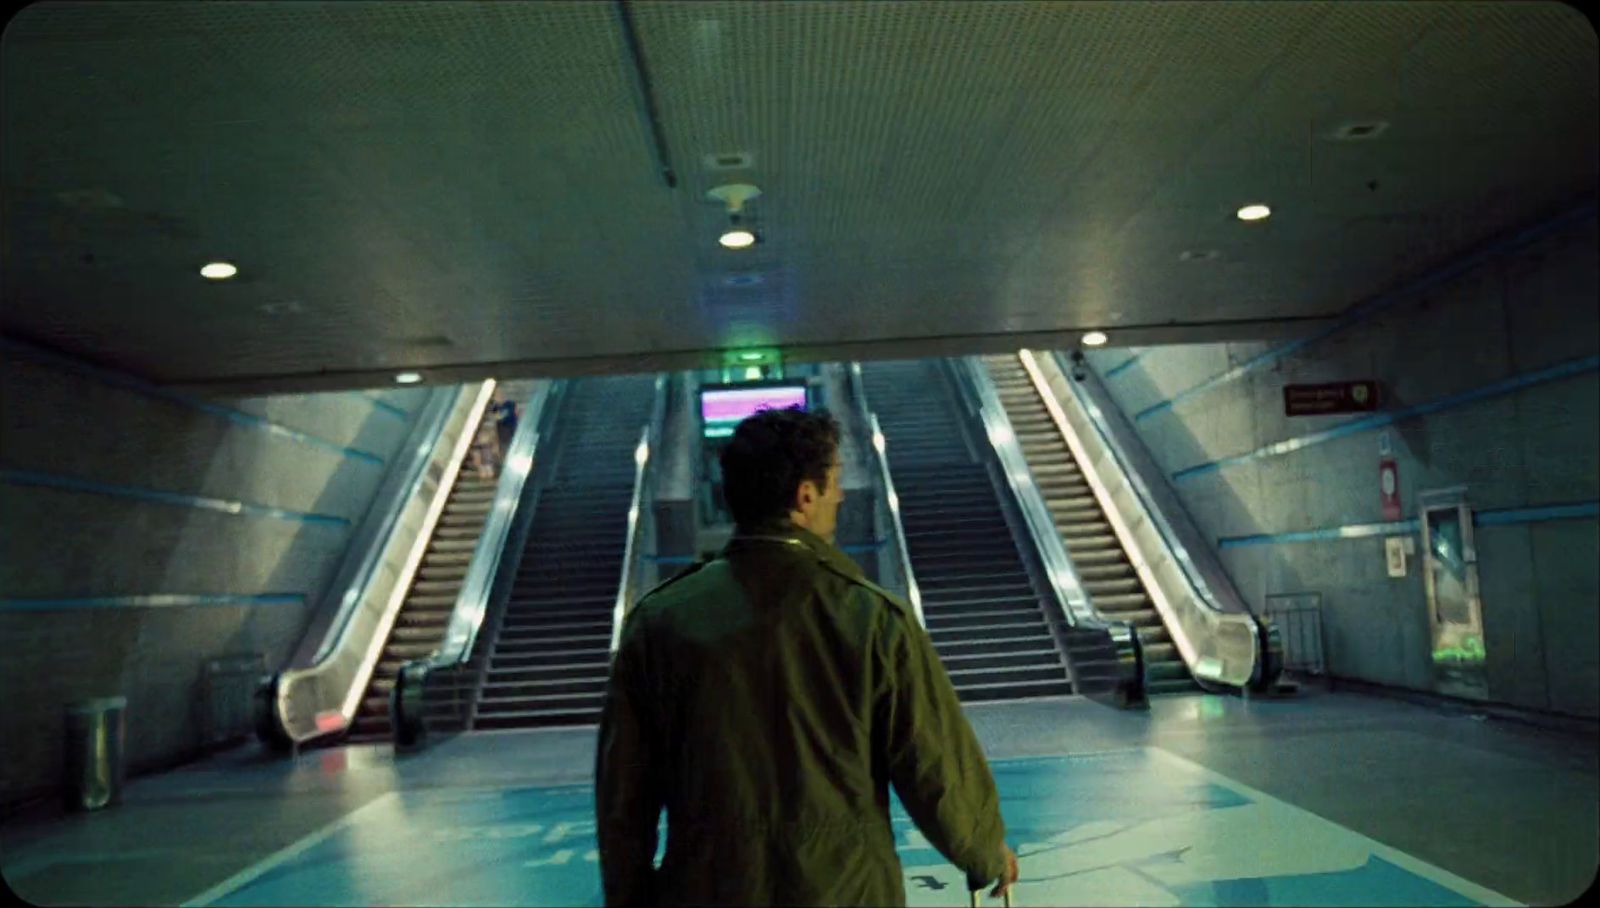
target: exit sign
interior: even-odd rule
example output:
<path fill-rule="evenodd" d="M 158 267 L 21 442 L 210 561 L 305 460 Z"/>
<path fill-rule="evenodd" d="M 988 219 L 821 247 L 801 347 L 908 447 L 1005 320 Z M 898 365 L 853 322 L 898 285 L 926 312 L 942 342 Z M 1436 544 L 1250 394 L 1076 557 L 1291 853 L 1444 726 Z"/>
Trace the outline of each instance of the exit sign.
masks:
<path fill-rule="evenodd" d="M 1373 411 L 1378 409 L 1380 393 L 1379 383 L 1373 379 L 1322 384 L 1286 385 L 1283 390 L 1286 416 L 1323 415 Z"/>

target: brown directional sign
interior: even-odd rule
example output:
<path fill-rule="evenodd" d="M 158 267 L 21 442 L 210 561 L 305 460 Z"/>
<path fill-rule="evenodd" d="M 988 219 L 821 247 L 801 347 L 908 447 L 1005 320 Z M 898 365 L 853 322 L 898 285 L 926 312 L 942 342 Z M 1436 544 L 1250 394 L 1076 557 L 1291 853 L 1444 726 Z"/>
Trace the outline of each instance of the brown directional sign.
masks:
<path fill-rule="evenodd" d="M 1322 415 L 1373 411 L 1378 409 L 1380 393 L 1379 383 L 1373 379 L 1320 384 L 1286 385 L 1283 392 L 1286 416 Z"/>

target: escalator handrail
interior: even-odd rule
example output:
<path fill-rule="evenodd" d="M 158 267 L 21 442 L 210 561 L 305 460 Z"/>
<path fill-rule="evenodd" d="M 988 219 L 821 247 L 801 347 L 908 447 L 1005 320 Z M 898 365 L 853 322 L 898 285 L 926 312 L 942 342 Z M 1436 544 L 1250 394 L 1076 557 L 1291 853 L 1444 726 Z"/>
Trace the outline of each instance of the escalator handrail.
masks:
<path fill-rule="evenodd" d="M 1095 626 L 1106 622 L 1094 608 L 1072 563 L 1026 459 L 992 380 L 978 358 L 969 356 L 954 359 L 977 399 L 979 417 L 1026 524 L 1046 573 L 1049 585 L 1072 626 Z"/>
<path fill-rule="evenodd" d="M 609 651 L 614 654 L 619 644 L 623 623 L 635 600 L 633 586 L 640 573 L 634 554 L 642 549 L 637 540 L 641 530 L 653 521 L 643 520 L 642 509 L 648 506 L 654 494 L 647 494 L 647 485 L 652 493 L 664 426 L 668 384 L 668 373 L 661 373 L 656 376 L 651 413 L 640 434 L 640 440 L 634 451 L 636 470 L 629 512 L 622 566 L 613 613 L 613 629 Z"/>
<path fill-rule="evenodd" d="M 352 540 L 352 548 L 360 552 L 360 560 L 341 596 L 338 613 L 315 653 L 305 666 L 289 666 L 293 668 L 308 667 L 320 664 L 345 645 L 356 609 L 371 584 L 384 553 L 385 544 L 394 530 L 405 508 L 419 493 L 426 478 L 427 467 L 445 429 L 454 406 L 462 395 L 472 393 L 473 386 L 469 384 L 456 387 L 440 387 L 431 389 L 429 400 L 424 406 L 415 438 L 420 438 L 420 444 L 406 452 L 405 460 L 395 465 L 407 474 L 396 494 L 376 504 L 382 509 L 370 533 L 361 540 Z"/>
<path fill-rule="evenodd" d="M 1099 438 L 1129 482 L 1152 524 L 1166 542 L 1176 560 L 1193 585 L 1203 604 L 1215 611 L 1253 613 L 1247 602 L 1235 595 L 1229 595 L 1233 607 L 1225 607 L 1210 584 L 1206 580 L 1167 517 L 1167 509 L 1159 505 L 1144 477 L 1144 472 L 1129 454 L 1122 442 L 1112 430 L 1100 403 L 1085 385 L 1095 379 L 1090 370 L 1084 369 L 1085 381 L 1068 381 L 1069 387 Z M 1072 366 L 1061 351 L 1051 351 L 1063 375 L 1072 375 Z"/>
<path fill-rule="evenodd" d="M 887 443 L 877 414 L 870 409 L 859 362 L 851 362 L 849 372 L 853 405 L 861 424 L 871 429 L 871 456 L 875 460 L 877 480 L 882 491 L 881 501 L 887 507 L 889 528 L 895 544 L 895 550 L 905 582 L 907 596 L 919 625 L 926 627 L 919 587 L 915 579 L 903 526 L 898 497 L 887 460 L 886 447 Z"/>
<path fill-rule="evenodd" d="M 406 557 L 368 640 L 351 641 L 355 609 L 323 659 L 306 668 L 284 670 L 271 677 L 257 703 L 257 729 L 273 743 L 296 745 L 347 733 L 424 555 L 429 540 L 445 508 L 470 445 L 496 383 L 492 379 L 464 386 L 450 408 L 452 422 L 458 414 L 464 418 L 461 434 L 455 437 L 443 463 L 416 536 L 402 540 Z M 353 646 L 360 646 L 360 658 L 347 678 L 338 676 L 340 653 Z M 436 438 L 427 460 L 436 463 L 442 438 Z M 327 690 L 321 680 L 331 675 L 339 678 L 334 690 Z M 386 551 L 395 538 L 392 531 L 378 546 Z M 338 709 L 318 709 L 337 696 Z M 294 703 L 309 699 L 308 709 L 292 709 Z M 419 485 L 405 502 L 409 503 L 423 492 Z M 368 598 L 365 586 L 356 602 Z M 299 691 L 309 691 L 303 699 Z"/>
<path fill-rule="evenodd" d="M 426 661 L 430 670 L 459 663 L 469 658 L 488 609 L 490 595 L 504 555 L 508 535 L 515 520 L 528 481 L 538 457 L 541 438 L 539 428 L 544 414 L 556 390 L 556 382 L 545 381 L 538 384 L 524 408 L 511 442 L 502 458 L 502 468 L 495 495 L 469 563 L 461 588 L 447 624 L 445 636 L 439 647 Z"/>
<path fill-rule="evenodd" d="M 1274 672 L 1265 663 L 1269 637 L 1264 624 L 1237 592 L 1228 588 L 1230 604 L 1221 603 L 1214 586 L 1207 582 L 1168 517 L 1167 508 L 1160 503 L 1147 482 L 1139 461 L 1131 455 L 1108 418 L 1096 392 L 1104 389 L 1087 387 L 1088 381 L 1099 381 L 1091 369 L 1083 368 L 1083 381 L 1073 378 L 1073 365 L 1062 351 L 1052 351 L 1054 362 L 1079 407 L 1117 468 L 1126 479 L 1145 518 L 1161 538 L 1192 590 L 1195 603 L 1219 618 L 1246 623 L 1255 646 L 1250 683 L 1258 685 Z M 1168 627 L 1175 640 L 1197 654 L 1198 648 L 1188 638 L 1180 622 Z M 1022 350 L 1018 354 L 1032 377 L 1039 381 L 1032 363 L 1033 351 Z M 1197 682 L 1227 683 L 1196 670 L 1198 666 L 1190 664 Z M 1098 485 L 1098 479 L 1087 469 L 1084 478 Z"/>

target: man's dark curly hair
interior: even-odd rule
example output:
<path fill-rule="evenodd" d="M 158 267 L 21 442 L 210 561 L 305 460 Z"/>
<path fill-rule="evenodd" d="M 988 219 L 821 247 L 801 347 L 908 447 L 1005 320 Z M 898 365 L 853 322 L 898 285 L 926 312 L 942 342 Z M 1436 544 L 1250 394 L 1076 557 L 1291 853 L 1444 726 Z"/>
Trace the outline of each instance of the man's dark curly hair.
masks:
<path fill-rule="evenodd" d="M 808 413 L 797 407 L 761 410 L 739 422 L 721 457 L 725 500 L 738 526 L 749 527 L 789 516 L 802 480 L 809 479 L 823 488 L 828 470 L 838 449 L 841 431 L 838 422 L 824 408 Z"/>

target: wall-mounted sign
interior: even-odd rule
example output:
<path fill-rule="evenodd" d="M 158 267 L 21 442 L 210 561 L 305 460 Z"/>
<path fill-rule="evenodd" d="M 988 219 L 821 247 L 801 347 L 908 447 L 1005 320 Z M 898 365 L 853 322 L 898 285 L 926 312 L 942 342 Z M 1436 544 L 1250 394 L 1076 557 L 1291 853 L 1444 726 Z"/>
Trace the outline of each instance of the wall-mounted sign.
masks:
<path fill-rule="evenodd" d="M 1385 539 L 1385 551 L 1388 576 L 1392 578 L 1404 577 L 1406 573 L 1406 548 L 1405 544 L 1407 537 L 1396 537 L 1392 536 Z"/>
<path fill-rule="evenodd" d="M 1319 415 L 1374 411 L 1379 408 L 1380 384 L 1374 380 L 1353 381 L 1321 384 L 1287 385 L 1283 388 L 1286 416 Z"/>
<path fill-rule="evenodd" d="M 1400 520 L 1402 513 L 1399 490 L 1397 464 L 1393 458 L 1382 458 L 1379 464 L 1379 481 L 1383 520 L 1389 521 Z"/>

